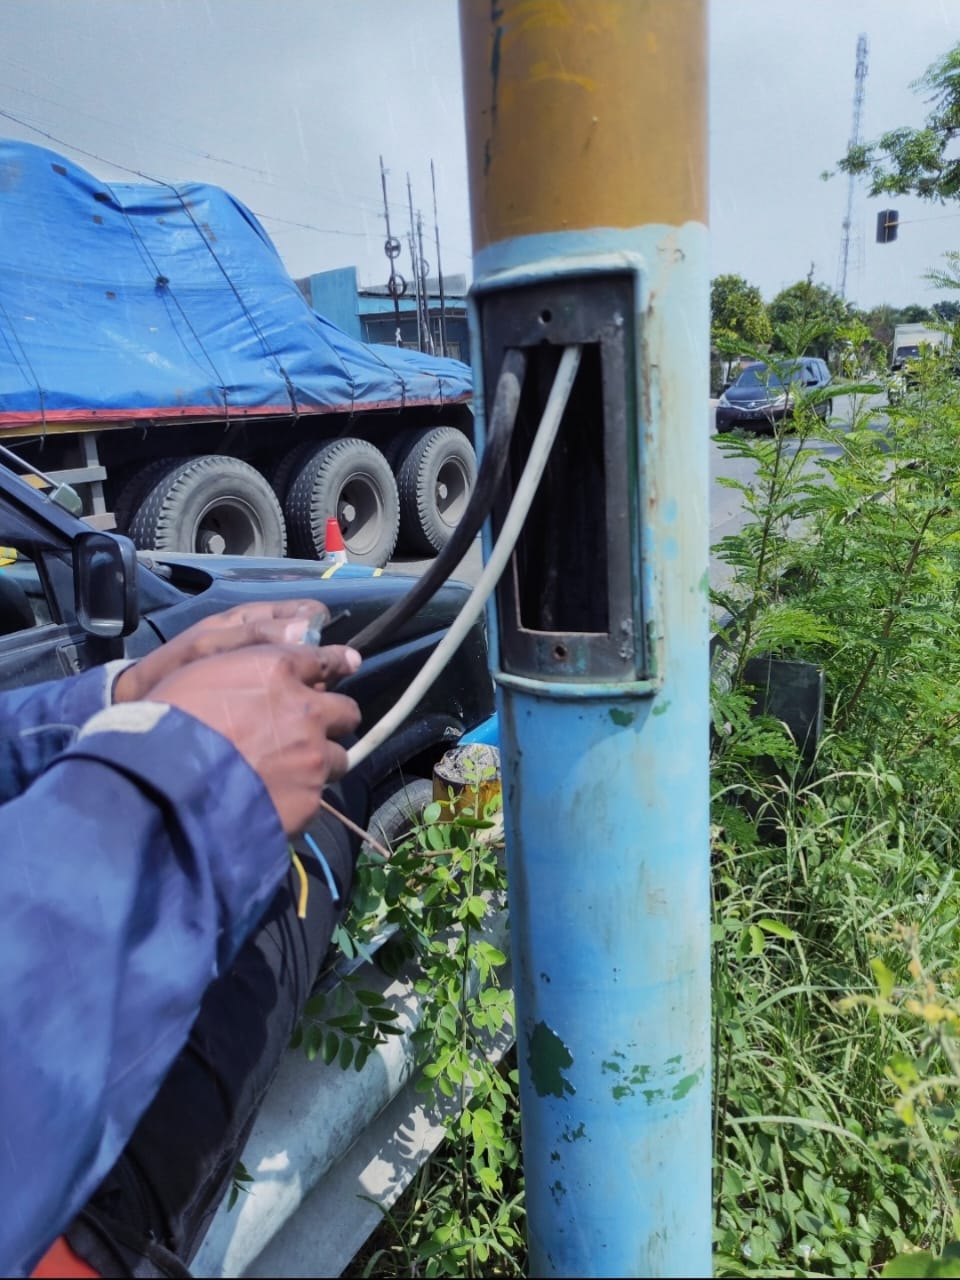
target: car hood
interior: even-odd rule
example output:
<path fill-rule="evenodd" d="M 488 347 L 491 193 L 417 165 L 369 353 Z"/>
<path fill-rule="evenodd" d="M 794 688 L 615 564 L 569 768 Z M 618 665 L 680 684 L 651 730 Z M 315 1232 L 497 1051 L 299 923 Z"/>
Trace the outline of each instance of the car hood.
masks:
<path fill-rule="evenodd" d="M 206 575 L 211 579 L 250 582 L 286 580 L 328 580 L 341 575 L 347 578 L 367 578 L 377 576 L 402 577 L 375 570 L 367 566 L 346 563 L 338 565 L 332 557 L 317 561 L 282 557 L 213 555 L 150 551 L 137 553 L 141 563 L 156 571 L 159 565 L 174 570 L 181 569 Z"/>
<path fill-rule="evenodd" d="M 331 624 L 327 637 L 334 643 L 344 643 L 412 588 L 413 577 L 346 563 L 261 557 L 194 555 L 151 551 L 140 555 L 140 564 L 174 587 L 181 597 L 179 604 L 150 613 L 150 620 L 166 639 L 202 617 L 242 603 L 300 597 L 316 599 L 326 605 L 332 616 L 349 609 L 349 616 Z M 394 644 L 447 628 L 462 606 L 471 589 L 465 583 L 448 581 L 386 644 Z"/>

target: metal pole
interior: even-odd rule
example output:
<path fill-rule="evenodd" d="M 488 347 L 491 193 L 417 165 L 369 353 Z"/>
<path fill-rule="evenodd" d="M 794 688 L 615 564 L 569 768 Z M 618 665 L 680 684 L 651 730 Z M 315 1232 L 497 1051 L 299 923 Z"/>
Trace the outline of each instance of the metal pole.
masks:
<path fill-rule="evenodd" d="M 436 191 L 434 164 L 432 158 L 430 164 L 433 199 L 436 257 L 440 303 L 440 347 L 442 357 L 447 355 L 444 283 L 441 263 Z"/>
<path fill-rule="evenodd" d="M 395 267 L 395 261 L 400 251 L 400 240 L 395 240 L 391 233 L 385 171 L 382 156 L 380 156 L 380 168 L 385 217 L 386 238 L 384 247 L 390 266 L 390 274 L 388 280 L 388 288 L 394 300 L 395 320 L 395 342 L 398 347 L 401 343 L 401 322 L 398 286 L 398 278 Z"/>
<path fill-rule="evenodd" d="M 419 262 L 421 277 L 421 296 L 423 307 L 423 324 L 426 337 L 426 349 L 431 354 L 435 354 L 435 347 L 430 319 L 428 281 L 428 265 L 423 254 L 423 231 L 422 216 L 419 210 L 417 216 L 417 227 Z"/>
<path fill-rule="evenodd" d="M 419 265 L 417 257 L 411 183 L 409 173 L 407 173 L 408 201 L 410 222 L 409 243 L 411 258 L 411 265 L 414 282 L 417 316 L 417 326 L 418 350 L 423 351 L 423 340 L 421 306 L 421 289 Z"/>
<path fill-rule="evenodd" d="M 460 0 L 474 258 L 470 308 L 478 439 L 502 361 L 513 350 L 525 351 L 527 369 L 511 451 L 508 502 L 564 348 L 578 347 L 582 358 L 542 486 L 490 611 L 491 661 L 498 694 L 531 1276 L 708 1276 L 711 1256 L 709 1012 L 708 606 L 708 299 L 706 149 L 706 7 L 703 0 L 497 0 Z M 487 555 L 502 515 L 501 505 L 484 534 Z"/>

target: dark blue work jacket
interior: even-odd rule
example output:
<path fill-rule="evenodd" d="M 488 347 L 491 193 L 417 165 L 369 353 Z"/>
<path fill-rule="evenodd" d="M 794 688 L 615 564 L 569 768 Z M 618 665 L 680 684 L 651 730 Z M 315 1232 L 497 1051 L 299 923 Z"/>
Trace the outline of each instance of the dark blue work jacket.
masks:
<path fill-rule="evenodd" d="M 188 1035 L 206 986 L 223 971 L 260 918 L 289 866 L 289 850 L 275 809 L 258 776 L 225 738 L 178 710 L 144 702 L 105 709 L 116 671 L 101 667 L 71 679 L 0 695 L 0 1275 L 25 1275 L 110 1169 Z"/>

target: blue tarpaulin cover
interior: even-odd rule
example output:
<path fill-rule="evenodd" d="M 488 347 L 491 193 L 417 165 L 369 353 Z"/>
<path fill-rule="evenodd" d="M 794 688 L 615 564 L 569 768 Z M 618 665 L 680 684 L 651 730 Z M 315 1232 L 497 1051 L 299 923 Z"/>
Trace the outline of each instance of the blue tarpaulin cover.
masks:
<path fill-rule="evenodd" d="M 321 413 L 464 401 L 472 394 L 471 371 L 461 362 L 354 340 L 311 310 L 257 218 L 228 192 L 209 184 L 105 183 L 47 148 L 0 138 L 0 427 L 106 420 L 179 420 L 239 414 Z"/>

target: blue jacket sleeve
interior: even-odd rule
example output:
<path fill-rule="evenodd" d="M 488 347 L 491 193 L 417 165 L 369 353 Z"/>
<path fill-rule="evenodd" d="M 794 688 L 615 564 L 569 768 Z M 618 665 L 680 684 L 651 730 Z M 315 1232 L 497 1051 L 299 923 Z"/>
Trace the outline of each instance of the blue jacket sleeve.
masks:
<path fill-rule="evenodd" d="M 4 911 L 0 942 L 0 1236 L 0 1275 L 28 1274 L 37 1259 L 88 1198 L 118 1156 L 189 1032 L 205 988 L 229 963 L 266 908 L 289 865 L 289 851 L 274 807 L 259 778 L 227 740 L 185 714 L 159 704 L 133 703 L 100 712 L 22 796 L 0 806 L 0 888 Z"/>
<path fill-rule="evenodd" d="M 74 741 L 82 725 L 96 713 L 109 705 L 114 682 L 120 671 L 130 664 L 124 660 L 97 667 L 77 676 L 0 693 L 0 803 L 19 795 L 49 762 Z"/>

